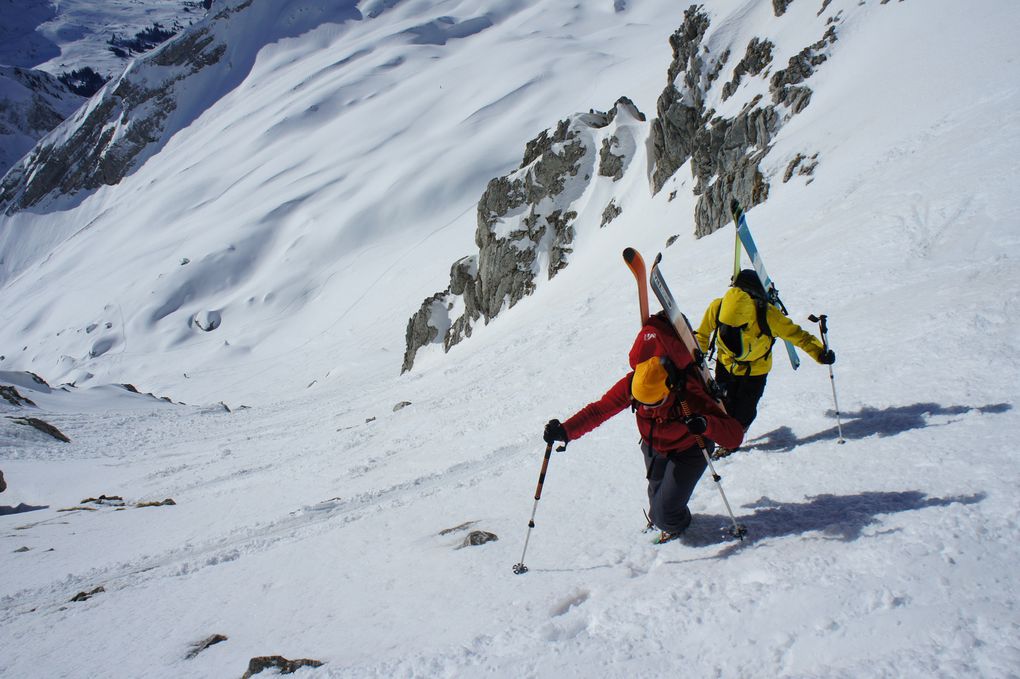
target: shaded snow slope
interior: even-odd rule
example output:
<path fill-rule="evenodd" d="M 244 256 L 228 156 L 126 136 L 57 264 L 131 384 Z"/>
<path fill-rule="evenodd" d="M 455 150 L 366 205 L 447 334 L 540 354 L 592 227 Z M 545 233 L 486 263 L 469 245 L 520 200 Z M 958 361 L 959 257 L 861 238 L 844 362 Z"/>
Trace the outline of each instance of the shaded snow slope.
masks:
<path fill-rule="evenodd" d="M 750 533 L 742 545 L 720 537 L 728 519 L 709 477 L 694 492 L 692 528 L 684 540 L 654 548 L 642 531 L 645 484 L 631 416 L 625 413 L 553 456 L 521 577 L 510 573 L 523 548 L 542 453 L 541 426 L 595 399 L 622 374 L 638 320 L 632 278 L 619 259 L 624 245 L 664 254 L 663 271 L 692 320 L 726 285 L 734 247 L 729 229 L 694 241 L 689 174 L 681 167 L 673 200 L 629 174 L 615 192 L 626 210 L 606 228 L 583 231 L 567 268 L 450 352 L 424 352 L 411 373 L 398 377 L 403 323 L 424 295 L 445 285 L 450 260 L 470 251 L 475 201 L 489 178 L 517 166 L 522 142 L 558 119 L 627 94 L 651 112 L 668 52 L 652 58 L 676 9 L 652 2 L 607 3 L 574 9 L 523 1 L 483 31 L 441 45 L 417 45 L 411 28 L 483 16 L 483 4 L 380 3 L 388 9 L 333 44 L 329 26 L 260 54 L 251 77 L 118 187 L 102 190 L 72 212 L 9 218 L 28 266 L 4 285 L 3 371 L 35 369 L 52 381 L 79 378 L 79 388 L 120 380 L 197 405 L 134 410 L 118 406 L 41 410 L 73 443 L 39 440 L 0 448 L 7 483 L 0 518 L 0 675 L 240 676 L 252 656 L 277 654 L 326 662 L 308 677 L 662 677 L 1014 677 L 1020 664 L 1016 437 L 1019 432 L 1012 319 L 1018 314 L 1020 218 L 1009 187 L 1020 150 L 1020 102 L 1010 37 L 1017 11 L 1004 2 L 978 16 L 958 3 L 832 1 L 827 7 L 795 0 L 782 19 L 754 14 L 758 4 L 722 2 L 712 8 L 716 38 L 769 31 L 790 20 L 807 35 L 840 11 L 844 19 L 836 51 L 816 76 L 812 101 L 775 139 L 773 172 L 804 149 L 820 153 L 815 175 L 781 183 L 747 218 L 796 323 L 828 313 L 846 444 L 838 446 L 828 370 L 809 361 L 796 373 L 778 359 L 745 449 L 717 464 L 731 505 Z M 128 504 L 174 498 L 175 506 L 60 512 L 101 494 L 122 496 Z M 591 58 L 584 36 L 600 34 L 617 41 L 615 56 Z M 293 117 L 339 92 L 350 99 L 327 116 Z M 499 541 L 457 550 L 468 529 L 491 530 Z M 229 638 L 187 660 L 191 645 L 216 633 Z M 251 136 L 288 120 L 294 134 Z M 170 298 L 183 304 L 155 321 Z M 104 338 L 108 351 L 84 358 Z M 69 599 L 104 587 L 86 602 Z M 389 42 L 369 42 L 369 27 Z M 413 102 L 416 116 L 392 103 Z"/>

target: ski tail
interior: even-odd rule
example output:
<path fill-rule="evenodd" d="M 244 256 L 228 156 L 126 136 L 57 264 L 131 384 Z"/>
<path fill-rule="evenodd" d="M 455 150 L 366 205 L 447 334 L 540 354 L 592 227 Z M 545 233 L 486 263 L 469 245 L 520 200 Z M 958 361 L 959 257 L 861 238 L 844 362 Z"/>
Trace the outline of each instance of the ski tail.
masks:
<path fill-rule="evenodd" d="M 641 325 L 645 324 L 650 316 L 647 285 L 646 266 L 643 258 L 637 250 L 628 246 L 623 252 L 623 256 L 624 260 L 634 277 L 638 288 L 638 295 L 640 319 Z"/>

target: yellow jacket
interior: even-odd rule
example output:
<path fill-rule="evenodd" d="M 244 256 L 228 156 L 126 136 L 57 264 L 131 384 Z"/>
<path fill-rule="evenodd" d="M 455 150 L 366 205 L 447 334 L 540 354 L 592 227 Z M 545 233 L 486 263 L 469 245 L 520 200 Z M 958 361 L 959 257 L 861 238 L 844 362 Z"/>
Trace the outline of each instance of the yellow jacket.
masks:
<path fill-rule="evenodd" d="M 755 302 L 752 297 L 739 288 L 730 287 L 723 297 L 714 300 L 707 309 L 696 334 L 697 340 L 703 352 L 708 352 L 713 333 L 720 324 L 740 328 L 739 342 L 724 336 L 722 327 L 716 339 L 717 359 L 729 373 L 739 376 L 767 374 L 771 370 L 773 338 L 788 340 L 818 361 L 824 351 L 822 342 L 793 322 L 772 305 L 767 305 L 766 320 L 772 335 L 765 334 L 760 327 Z"/>

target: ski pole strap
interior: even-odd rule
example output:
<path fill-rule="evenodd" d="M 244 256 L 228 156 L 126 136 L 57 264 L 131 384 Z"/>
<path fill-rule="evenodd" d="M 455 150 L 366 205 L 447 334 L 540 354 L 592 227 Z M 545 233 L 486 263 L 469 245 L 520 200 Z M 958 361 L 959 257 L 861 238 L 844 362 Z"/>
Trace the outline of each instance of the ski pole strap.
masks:
<path fill-rule="evenodd" d="M 823 346 L 826 350 L 828 349 L 827 334 L 827 316 L 824 314 L 817 316 L 813 314 L 808 317 L 811 322 L 815 322 L 819 324 L 821 337 L 823 342 Z"/>

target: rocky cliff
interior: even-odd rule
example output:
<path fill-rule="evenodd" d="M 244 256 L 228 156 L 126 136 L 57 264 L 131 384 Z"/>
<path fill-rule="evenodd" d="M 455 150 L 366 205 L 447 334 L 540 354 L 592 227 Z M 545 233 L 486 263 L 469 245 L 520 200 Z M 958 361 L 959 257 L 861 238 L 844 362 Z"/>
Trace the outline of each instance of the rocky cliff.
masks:
<path fill-rule="evenodd" d="M 470 335 L 477 322 L 487 323 L 504 309 L 511 307 L 533 291 L 539 279 L 550 279 L 566 266 L 577 228 L 574 204 L 597 182 L 616 182 L 630 165 L 637 143 L 628 125 L 645 118 L 630 101 L 623 97 L 608 113 L 593 111 L 566 119 L 527 143 L 521 165 L 511 173 L 491 180 L 477 205 L 476 252 L 452 264 L 449 288 L 425 299 L 417 313 L 408 321 L 403 371 L 411 369 L 418 349 L 430 344 L 441 344 L 445 351 Z M 612 200 L 604 207 L 601 227 L 609 223 L 621 210 Z"/>

